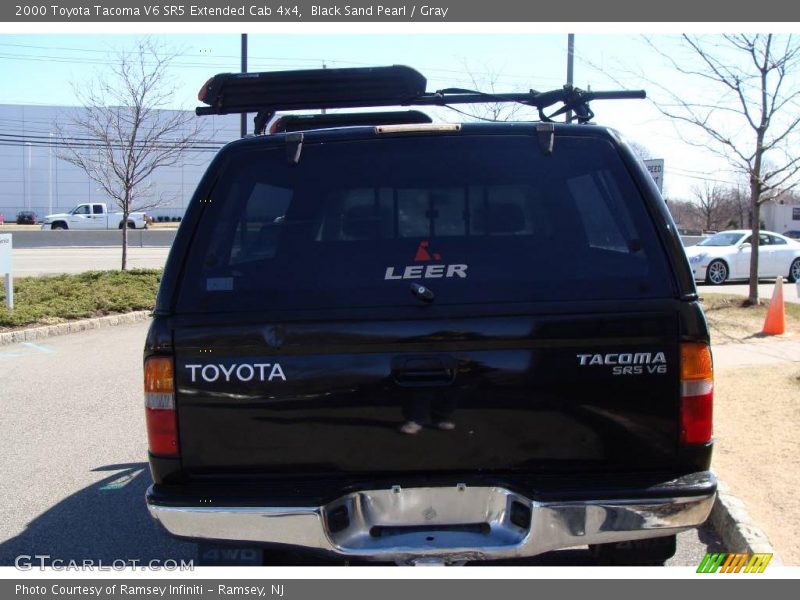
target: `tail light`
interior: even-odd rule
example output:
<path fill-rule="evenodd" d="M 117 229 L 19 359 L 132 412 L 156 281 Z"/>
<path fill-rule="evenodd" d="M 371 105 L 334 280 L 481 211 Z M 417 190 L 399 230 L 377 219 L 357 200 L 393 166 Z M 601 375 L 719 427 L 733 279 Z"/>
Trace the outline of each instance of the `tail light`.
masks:
<path fill-rule="evenodd" d="M 174 367 L 172 358 L 154 356 L 146 359 L 144 366 L 144 386 L 146 419 L 149 447 L 150 452 L 155 455 L 178 457 L 179 451 L 177 433 L 177 423 L 175 405 Z"/>
<path fill-rule="evenodd" d="M 708 345 L 703 343 L 682 343 L 681 348 L 681 357 L 680 440 L 682 444 L 701 444 L 710 442 L 712 438 L 713 410 L 713 370 L 711 353 Z"/>

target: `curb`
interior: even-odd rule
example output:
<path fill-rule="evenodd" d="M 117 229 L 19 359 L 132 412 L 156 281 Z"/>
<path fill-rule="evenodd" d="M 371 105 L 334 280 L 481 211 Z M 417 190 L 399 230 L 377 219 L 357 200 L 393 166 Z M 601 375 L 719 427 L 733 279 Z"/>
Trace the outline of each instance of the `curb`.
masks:
<path fill-rule="evenodd" d="M 137 311 L 94 318 L 70 321 L 58 324 L 22 329 L 0 333 L 0 346 L 19 343 L 29 342 L 46 338 L 113 326 L 127 324 L 144 321 L 150 318 L 152 311 Z"/>
<path fill-rule="evenodd" d="M 718 479 L 718 493 L 709 518 L 709 522 L 721 539 L 725 551 L 739 553 L 768 553 L 773 555 L 770 565 L 782 566 L 783 562 L 765 534 L 752 520 L 743 501 L 732 495 L 727 485 Z"/>

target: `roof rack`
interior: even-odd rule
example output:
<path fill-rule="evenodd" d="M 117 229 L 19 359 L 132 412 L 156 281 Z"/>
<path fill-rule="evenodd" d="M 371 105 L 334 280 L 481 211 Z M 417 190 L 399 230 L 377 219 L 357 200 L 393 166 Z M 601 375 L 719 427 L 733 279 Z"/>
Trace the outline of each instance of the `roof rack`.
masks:
<path fill-rule="evenodd" d="M 424 76 L 410 67 L 396 65 L 385 67 L 304 70 L 252 73 L 225 73 L 216 75 L 207 81 L 197 98 L 208 106 L 197 107 L 196 115 L 205 115 L 256 112 L 255 129 L 256 134 L 265 132 L 267 122 L 279 111 L 311 109 L 358 108 L 389 106 L 444 106 L 460 104 L 515 102 L 537 109 L 541 122 L 552 122 L 553 118 L 572 110 L 579 123 L 588 123 L 594 116 L 588 102 L 609 99 L 641 99 L 647 97 L 644 90 L 586 91 L 567 85 L 559 89 L 544 92 L 532 91 L 520 93 L 486 93 L 458 88 L 449 88 L 431 92 L 426 91 L 427 82 Z M 544 111 L 558 103 L 562 106 L 548 115 Z"/>

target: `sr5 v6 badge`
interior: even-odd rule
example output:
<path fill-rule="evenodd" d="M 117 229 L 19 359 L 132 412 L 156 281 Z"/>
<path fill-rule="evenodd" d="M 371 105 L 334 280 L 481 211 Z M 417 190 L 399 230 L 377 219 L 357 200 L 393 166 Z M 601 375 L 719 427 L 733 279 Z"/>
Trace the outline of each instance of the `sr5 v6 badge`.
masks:
<path fill-rule="evenodd" d="M 636 353 L 615 353 L 593 354 L 576 354 L 580 366 L 612 366 L 612 375 L 667 374 L 667 366 L 664 352 L 638 352 Z"/>

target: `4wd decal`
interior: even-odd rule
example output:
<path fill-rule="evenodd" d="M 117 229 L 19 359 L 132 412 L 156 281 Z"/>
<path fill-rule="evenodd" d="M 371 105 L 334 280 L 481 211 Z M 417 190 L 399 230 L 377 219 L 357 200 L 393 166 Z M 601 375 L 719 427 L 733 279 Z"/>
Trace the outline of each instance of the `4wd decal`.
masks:
<path fill-rule="evenodd" d="M 219 381 L 229 382 L 233 381 L 248 382 L 254 380 L 262 382 L 270 382 L 276 379 L 286 381 L 285 375 L 279 363 L 236 363 L 228 365 L 218 364 L 188 364 L 184 367 L 190 371 L 191 382 L 196 382 L 198 378 L 208 383 Z"/>
<path fill-rule="evenodd" d="M 580 366 L 612 366 L 612 375 L 667 374 L 667 366 L 664 352 L 657 352 L 615 353 L 593 354 L 576 354 Z"/>
<path fill-rule="evenodd" d="M 410 265 L 403 267 L 398 267 L 396 272 L 394 267 L 387 267 L 384 280 L 415 279 L 450 278 L 455 277 L 466 278 L 468 265 L 462 264 L 429 264 L 427 265 Z M 415 255 L 415 262 L 423 262 L 442 261 L 442 256 L 438 252 L 432 252 L 429 248 L 429 241 L 425 240 L 420 242 Z"/>

